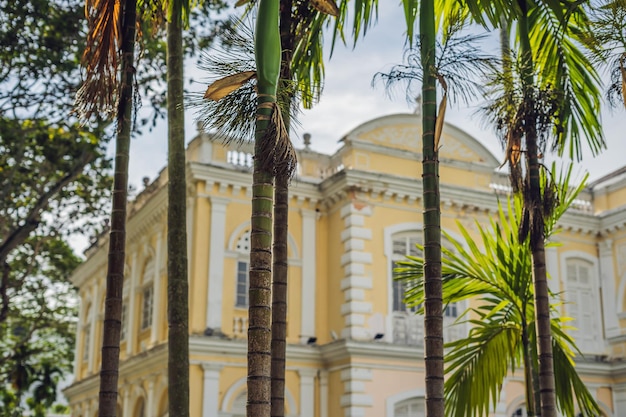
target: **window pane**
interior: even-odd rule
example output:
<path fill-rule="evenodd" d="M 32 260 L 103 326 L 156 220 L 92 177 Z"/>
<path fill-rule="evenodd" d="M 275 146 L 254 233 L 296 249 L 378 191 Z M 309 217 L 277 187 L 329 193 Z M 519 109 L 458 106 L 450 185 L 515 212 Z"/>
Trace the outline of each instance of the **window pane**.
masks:
<path fill-rule="evenodd" d="M 153 287 L 149 287 L 143 290 L 143 295 L 142 316 L 141 329 L 143 330 L 151 326 L 152 322 L 152 317 L 153 295 Z"/>
<path fill-rule="evenodd" d="M 403 256 L 407 254 L 406 245 L 406 239 L 402 238 L 398 239 L 394 239 L 393 242 L 393 254 L 396 255 L 401 255 Z"/>
<path fill-rule="evenodd" d="M 248 262 L 238 262 L 237 267 L 237 273 L 236 296 L 236 306 L 244 307 L 248 306 Z"/>

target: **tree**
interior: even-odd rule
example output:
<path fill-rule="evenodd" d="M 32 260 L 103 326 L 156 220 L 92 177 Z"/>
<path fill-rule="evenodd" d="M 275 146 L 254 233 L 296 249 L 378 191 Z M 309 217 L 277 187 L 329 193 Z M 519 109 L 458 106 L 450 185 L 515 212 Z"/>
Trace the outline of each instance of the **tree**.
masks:
<path fill-rule="evenodd" d="M 99 417 L 115 417 L 118 396 L 117 387 L 119 371 L 119 357 L 123 280 L 125 261 L 126 227 L 126 212 L 128 189 L 128 167 L 134 91 L 133 84 L 137 4 L 135 0 L 127 0 L 121 4 L 113 0 L 86 0 L 86 10 L 89 26 L 89 30 L 84 58 L 87 74 L 85 81 L 78 93 L 76 103 L 77 109 L 86 121 L 102 112 L 106 115 L 116 114 L 116 154 L 108 254 L 109 258 L 106 279 L 105 313 L 103 330 L 102 361 L 100 376 Z M 119 62 L 119 80 L 116 73 L 118 69 Z"/>
<path fill-rule="evenodd" d="M 590 7 L 591 29 L 588 42 L 596 59 L 610 67 L 611 83 L 606 94 L 609 104 L 615 107 L 620 103 L 626 107 L 626 2 L 622 0 L 611 0 L 599 5 L 599 7 Z"/>
<path fill-rule="evenodd" d="M 509 86 L 501 89 L 508 94 L 498 95 L 488 110 L 506 147 L 513 189 L 524 196 L 524 209 L 523 220 L 520 224 L 520 240 L 529 235 L 533 261 L 534 292 L 539 365 L 539 384 L 541 395 L 541 416 L 546 417 L 556 416 L 555 384 L 550 324 L 550 308 L 545 264 L 544 231 L 544 219 L 552 208 L 551 190 L 540 186 L 541 157 L 547 143 L 561 155 L 567 152 L 569 157 L 580 159 L 583 135 L 593 152 L 598 152 L 604 146 L 599 119 L 599 104 L 598 75 L 578 45 L 584 40 L 581 35 L 589 22 L 581 5 L 566 6 L 549 2 L 537 4 L 520 0 L 506 24 L 515 31 L 515 42 L 520 51 L 516 60 L 511 62 L 511 73 L 497 77 Z"/>
<path fill-rule="evenodd" d="M 8 303 L 4 318 L 0 325 L 0 416 L 22 415 L 24 403 L 39 415 L 50 408 L 57 399 L 56 387 L 59 380 L 72 370 L 76 322 L 74 318 L 76 311 L 75 292 L 68 278 L 80 261 L 61 236 L 48 236 L 40 230 L 13 252 L 5 265 L 3 273 L 6 282 L 20 285 L 9 285 L 5 294 Z"/>
<path fill-rule="evenodd" d="M 474 300 L 476 307 L 470 307 L 461 317 L 465 316 L 471 328 L 468 337 L 448 343 L 445 391 L 447 416 L 487 416 L 496 406 L 504 380 L 509 373 L 522 368 L 526 387 L 526 402 L 529 415 L 534 415 L 535 391 L 533 380 L 538 361 L 532 277 L 532 264 L 529 236 L 520 243 L 517 232 L 523 219 L 523 201 L 519 195 L 508 201 L 507 210 L 499 204 L 499 217 L 491 220 L 490 227 L 486 229 L 476 221 L 480 242 L 461 225 L 457 224 L 464 239 L 460 241 L 446 235 L 454 249 L 443 248 L 443 292 L 445 304 L 468 300 Z M 574 342 L 565 332 L 566 318 L 556 317 L 551 320 L 552 344 L 555 362 L 555 369 L 559 369 L 556 385 L 557 400 L 562 413 L 569 417 L 575 417 L 574 398 L 584 415 L 600 415 L 600 409 L 574 368 L 574 352 L 578 352 Z M 551 235 L 557 222 L 584 187 L 584 181 L 576 188 L 569 187 L 572 165 L 564 174 L 560 175 L 558 188 L 544 175 L 541 182 L 542 189 L 553 188 L 556 204 L 544 226 L 546 237 Z M 407 261 L 398 263 L 397 276 L 409 282 L 408 303 L 419 306 L 424 300 L 424 290 L 421 285 L 424 274 L 421 257 L 409 257 Z M 556 171 L 553 164 L 552 174 Z"/>
<path fill-rule="evenodd" d="M 189 417 L 189 367 L 188 308 L 187 234 L 186 203 L 187 194 L 186 175 L 184 114 L 183 31 L 184 17 L 189 15 L 189 0 L 170 1 L 168 9 L 167 38 L 168 144 L 168 307 L 168 376 L 169 416 Z"/>

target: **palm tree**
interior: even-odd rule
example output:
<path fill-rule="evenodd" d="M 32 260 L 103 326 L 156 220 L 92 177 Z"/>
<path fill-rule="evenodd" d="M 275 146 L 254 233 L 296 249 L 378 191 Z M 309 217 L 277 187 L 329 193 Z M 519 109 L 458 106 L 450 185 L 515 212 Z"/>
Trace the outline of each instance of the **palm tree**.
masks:
<path fill-rule="evenodd" d="M 511 169 L 512 187 L 523 195 L 524 208 L 520 230 L 520 240 L 529 237 L 533 261 L 535 315 L 539 362 L 540 414 L 544 417 L 556 416 L 555 387 L 549 297 L 545 263 L 545 251 L 544 218 L 550 215 L 552 195 L 549 188 L 542 190 L 540 182 L 541 170 L 540 158 L 550 137 L 551 147 L 562 155 L 567 151 L 569 158 L 581 158 L 581 143 L 583 134 L 593 153 L 604 147 L 599 120 L 599 105 L 598 74 L 577 45 L 583 40 L 580 35 L 588 22 L 583 9 L 578 5 L 565 6 L 549 2 L 537 3 L 519 0 L 510 21 L 505 22 L 516 31 L 515 40 L 519 49 L 518 60 L 510 66 L 511 74 L 504 74 L 506 97 L 500 96 L 489 109 L 500 132 L 507 150 L 507 161 Z"/>
<path fill-rule="evenodd" d="M 189 386 L 188 289 L 186 215 L 186 197 L 187 190 L 186 181 L 184 112 L 183 35 L 183 25 L 189 14 L 189 0 L 170 0 L 168 6 L 167 39 L 167 81 L 168 135 L 168 233 L 167 237 L 168 253 L 168 373 L 169 416 L 189 417 Z"/>
<path fill-rule="evenodd" d="M 621 103 L 626 109 L 626 0 L 610 0 L 598 7 L 590 8 L 592 23 L 590 35 L 590 43 L 595 56 L 602 64 L 608 62 L 611 73 L 611 83 L 607 92 L 608 103 L 615 107 Z"/>
<path fill-rule="evenodd" d="M 86 7 L 89 29 L 84 60 L 87 69 L 86 80 L 77 95 L 76 104 L 77 110 L 84 119 L 88 120 L 99 113 L 116 114 L 116 152 L 112 208 L 110 221 L 109 258 L 106 281 L 106 290 L 99 400 L 99 417 L 115 417 L 117 401 L 117 387 L 119 371 L 119 353 L 126 232 L 126 213 L 128 182 L 128 167 L 134 91 L 133 85 L 136 15 L 136 0 L 127 0 L 122 3 L 112 0 L 86 0 Z M 116 75 L 119 61 L 119 80 Z"/>
<path fill-rule="evenodd" d="M 521 196 L 509 201 L 506 212 L 500 204 L 498 218 L 491 221 L 489 229 L 476 223 L 483 247 L 479 248 L 476 240 L 462 225 L 458 225 L 463 238 L 462 242 L 447 236 L 455 250 L 443 248 L 443 296 L 446 304 L 475 298 L 477 307 L 468 309 L 464 314 L 472 329 L 467 337 L 447 344 L 446 371 L 448 378 L 445 384 L 446 415 L 455 417 L 468 416 L 487 416 L 499 400 L 500 390 L 509 371 L 523 370 L 526 387 L 526 400 L 528 415 L 535 415 L 533 375 L 537 360 L 537 334 L 534 322 L 534 305 L 532 278 L 532 265 L 529 236 L 520 243 L 517 232 L 523 219 L 523 202 Z M 556 380 L 556 391 L 559 408 L 568 417 L 575 417 L 574 398 L 584 415 L 600 415 L 600 409 L 574 369 L 573 355 L 578 351 L 573 341 L 564 331 L 565 318 L 551 319 L 552 344 L 555 363 L 560 375 Z M 410 286 L 408 301 L 415 306 L 421 304 L 425 297 L 422 285 L 424 270 L 421 257 L 410 257 L 407 261 L 399 263 L 398 276 L 408 281 Z M 584 181 L 576 189 L 568 187 L 572 166 L 560 178 L 560 186 L 555 193 L 558 204 L 545 222 L 546 237 L 551 234 L 557 221 L 584 187 Z M 544 176 L 541 184 L 542 188 L 554 188 Z"/>

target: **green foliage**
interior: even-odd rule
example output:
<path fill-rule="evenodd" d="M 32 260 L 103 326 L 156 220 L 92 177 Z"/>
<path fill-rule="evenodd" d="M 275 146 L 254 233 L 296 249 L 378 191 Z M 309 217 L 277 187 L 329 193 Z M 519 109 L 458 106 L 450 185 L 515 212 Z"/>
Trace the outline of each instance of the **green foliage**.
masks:
<path fill-rule="evenodd" d="M 528 238 L 519 243 L 518 230 L 522 216 L 522 202 L 518 196 L 505 207 L 499 204 L 499 215 L 491 221 L 488 228 L 476 223 L 480 239 L 476 239 L 463 225 L 458 224 L 463 240 L 457 240 L 446 234 L 454 249 L 442 247 L 443 302 L 450 303 L 472 299 L 475 306 L 467 310 L 462 316 L 471 327 L 469 336 L 447 344 L 446 365 L 446 416 L 486 416 L 496 406 L 505 377 L 524 368 L 524 350 L 528 348 L 532 364 L 536 364 L 537 360 L 532 274 L 532 260 Z M 574 417 L 576 407 L 586 415 L 599 415 L 599 407 L 576 373 L 573 358 L 577 349 L 572 338 L 565 333 L 567 318 L 556 317 L 551 320 L 558 406 L 567 417 Z M 558 220 L 584 186 L 570 187 L 572 166 L 551 182 L 546 174 L 541 182 L 545 187 L 554 182 L 561 184 L 555 193 L 557 204 L 546 224 L 547 237 L 553 231 Z M 401 262 L 396 270 L 397 278 L 408 281 L 407 304 L 420 306 L 424 301 L 423 274 L 423 258 L 409 256 L 407 261 Z M 525 346 L 524 338 L 531 341 Z"/>
<path fill-rule="evenodd" d="M 3 270 L 3 291 L 3 299 L 8 302 L 4 318 L 0 323 L 0 408 L 7 416 L 19 409 L 25 402 L 36 415 L 41 415 L 55 403 L 57 383 L 72 370 L 75 330 L 76 294 L 68 278 L 80 260 L 60 237 L 38 236 L 29 239 L 9 259 Z"/>

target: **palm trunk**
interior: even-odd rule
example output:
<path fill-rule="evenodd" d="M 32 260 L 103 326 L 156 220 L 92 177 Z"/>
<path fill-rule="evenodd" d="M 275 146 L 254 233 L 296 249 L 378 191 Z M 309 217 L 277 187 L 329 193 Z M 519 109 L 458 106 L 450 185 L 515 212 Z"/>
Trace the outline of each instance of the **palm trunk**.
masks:
<path fill-rule="evenodd" d="M 117 126 L 115 167 L 111 217 L 111 226 L 106 284 L 105 314 L 103 329 L 102 360 L 100 376 L 99 409 L 98 417 L 115 417 L 118 393 L 117 389 L 119 374 L 119 355 L 123 283 L 125 260 L 126 228 L 126 215 L 128 180 L 128 172 L 131 126 L 132 122 L 133 98 L 134 56 L 136 27 L 136 0 L 128 0 L 123 3 L 122 26 L 120 94 L 117 112 Z"/>
<path fill-rule="evenodd" d="M 257 66 L 258 92 L 252 198 L 249 298 L 248 359 L 248 390 L 247 417 L 270 417 L 271 411 L 271 296 L 272 236 L 273 174 L 263 159 L 267 154 L 268 147 L 266 133 L 269 127 L 272 112 L 275 102 L 281 55 L 278 15 L 279 11 L 279 0 L 261 0 L 259 4 L 255 37 L 255 57 Z"/>
<path fill-rule="evenodd" d="M 172 7 L 167 28 L 167 49 L 168 133 L 168 170 L 169 174 L 168 191 L 168 327 L 168 372 L 169 416 L 189 417 L 189 358 L 187 248 L 186 219 L 186 181 L 184 136 L 183 75 L 183 44 L 181 7 Z"/>
<path fill-rule="evenodd" d="M 524 310 L 522 313 L 522 321 L 521 325 L 522 337 L 523 361 L 524 367 L 526 408 L 528 417 L 532 417 L 536 416 L 536 404 L 534 385 L 533 368 L 533 362 L 531 352 L 531 347 L 528 332 L 528 324 L 526 320 L 526 315 Z"/>
<path fill-rule="evenodd" d="M 287 292 L 288 258 L 287 242 L 288 234 L 288 203 L 289 197 L 288 178 L 281 176 L 277 176 L 275 186 L 273 275 L 272 296 L 271 387 L 271 417 L 285 417 L 285 377 L 286 355 L 287 314 Z M 293 50 L 291 28 L 292 6 L 292 0 L 280 0 L 280 34 L 282 50 L 280 78 L 281 82 L 278 88 L 284 88 L 286 82 L 292 78 L 291 70 L 292 48 Z M 290 94 L 287 108 L 283 114 L 283 118 L 287 132 L 289 132 L 290 122 L 290 115 L 289 111 L 292 98 Z"/>
<path fill-rule="evenodd" d="M 536 128 L 537 120 L 534 111 L 534 68 L 529 36 L 528 5 L 526 0 L 520 0 L 521 17 L 519 23 L 521 52 L 523 61 L 522 70 L 522 80 L 524 84 L 524 105 L 527 110 L 524 117 L 524 132 L 527 155 L 527 177 L 524 194 L 524 206 L 529 214 L 530 222 L 529 226 L 533 266 L 535 313 L 539 362 L 539 380 L 542 417 L 556 417 L 556 400 L 551 335 L 549 295 L 545 263 L 544 230 L 544 222 L 542 208 L 542 199 L 540 183 L 540 174 L 538 140 Z"/>
<path fill-rule="evenodd" d="M 284 417 L 285 413 L 284 403 L 285 389 L 286 336 L 287 330 L 287 286 L 288 264 L 287 258 L 288 212 L 288 180 L 283 177 L 276 177 L 274 216 L 274 249 L 272 297 L 272 311 L 271 372 L 271 417 Z"/>
<path fill-rule="evenodd" d="M 435 50 L 434 0 L 425 0 L 420 3 L 421 64 L 424 72 L 422 89 L 423 105 L 422 119 L 423 163 L 423 172 L 422 177 L 423 187 L 424 249 L 425 335 L 425 351 L 426 417 L 444 417 L 444 402 L 443 319 L 441 265 L 440 194 L 439 196 L 438 153 L 435 143 L 435 129 L 437 113 L 436 93 Z"/>

